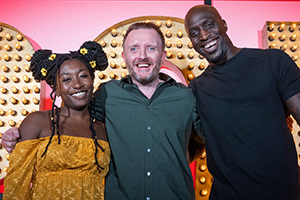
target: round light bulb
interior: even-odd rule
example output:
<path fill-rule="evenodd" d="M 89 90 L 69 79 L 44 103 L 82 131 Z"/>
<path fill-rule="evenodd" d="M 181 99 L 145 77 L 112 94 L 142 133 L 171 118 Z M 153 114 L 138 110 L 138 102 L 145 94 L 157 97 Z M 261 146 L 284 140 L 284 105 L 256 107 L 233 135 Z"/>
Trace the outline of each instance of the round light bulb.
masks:
<path fill-rule="evenodd" d="M 121 64 L 121 66 L 124 70 L 126 67 L 126 63 L 122 61 Z"/>
<path fill-rule="evenodd" d="M 295 35 L 294 33 L 290 38 L 291 41 L 295 41 L 297 37 L 296 33 Z"/>
<path fill-rule="evenodd" d="M 123 78 L 127 76 L 126 72 L 122 71 L 124 72 L 121 72 L 121 77 L 123 77 Z"/>
<path fill-rule="evenodd" d="M 10 51 L 11 50 L 11 46 L 7 44 L 6 44 L 3 46 L 5 50 Z"/>
<path fill-rule="evenodd" d="M 98 74 L 98 77 L 101 79 L 105 78 L 104 77 L 104 75 L 102 71 L 101 70 Z"/>
<path fill-rule="evenodd" d="M 188 43 L 188 47 L 191 48 L 193 48 L 192 42 L 190 40 Z"/>
<path fill-rule="evenodd" d="M 118 36 L 117 35 L 117 31 L 114 27 L 111 31 L 111 35 L 114 37 Z"/>
<path fill-rule="evenodd" d="M 27 61 L 31 61 L 31 57 L 28 53 L 27 55 L 26 53 L 25 58 Z"/>
<path fill-rule="evenodd" d="M 190 80 L 190 81 L 194 79 L 194 76 L 191 72 L 188 76 L 188 80 Z"/>
<path fill-rule="evenodd" d="M 16 104 L 17 102 L 17 101 L 14 97 L 10 97 L 9 100 L 12 104 Z"/>
<path fill-rule="evenodd" d="M 39 87 L 35 85 L 33 86 L 33 90 L 35 93 L 39 93 L 40 91 Z"/>
<path fill-rule="evenodd" d="M 24 74 L 23 79 L 26 83 L 30 81 L 29 77 L 26 75 L 25 76 Z"/>
<path fill-rule="evenodd" d="M 169 29 L 172 25 L 172 22 L 169 18 L 166 22 L 166 25 Z"/>
<path fill-rule="evenodd" d="M 206 182 L 206 178 L 202 176 L 202 177 L 199 178 L 199 180 L 202 184 Z"/>
<path fill-rule="evenodd" d="M 110 72 L 109 75 L 112 80 L 113 78 L 114 80 L 115 76 L 114 72 Z"/>
<path fill-rule="evenodd" d="M 10 78 L 14 81 L 13 82 L 17 83 L 19 80 L 20 79 L 16 76 L 14 75 Z"/>
<path fill-rule="evenodd" d="M 35 97 L 32 99 L 32 102 L 37 105 L 38 103 L 39 105 L 39 99 Z"/>
<path fill-rule="evenodd" d="M 282 50 L 286 50 L 288 46 L 288 44 L 284 43 L 286 44 L 284 44 L 279 48 Z"/>
<path fill-rule="evenodd" d="M 170 59 L 172 57 L 172 53 L 169 51 L 167 51 L 166 56 L 166 57 Z"/>
<path fill-rule="evenodd" d="M 29 93 L 30 90 L 29 89 L 27 86 L 24 86 L 22 89 L 24 93 L 27 93 L 25 94 Z"/>
<path fill-rule="evenodd" d="M 6 100 L 1 98 L 0 99 L 0 104 L 3 105 L 6 103 Z"/>
<path fill-rule="evenodd" d="M 270 23 L 267 29 L 270 31 L 273 31 L 275 27 L 275 24 L 274 23 Z"/>
<path fill-rule="evenodd" d="M 99 42 L 102 47 L 105 47 L 106 45 L 105 41 L 102 39 L 101 38 L 100 42 Z"/>
<path fill-rule="evenodd" d="M 23 36 L 21 34 L 17 34 L 16 37 L 18 41 L 22 41 L 23 40 Z"/>
<path fill-rule="evenodd" d="M 181 59 L 183 58 L 183 54 L 180 50 L 177 54 L 177 56 L 180 60 Z"/>
<path fill-rule="evenodd" d="M 199 66 L 200 71 L 201 70 L 205 69 L 206 65 L 206 63 L 205 62 L 201 62 Z"/>
<path fill-rule="evenodd" d="M 8 82 L 8 80 L 6 76 L 2 75 L 0 77 L 1 81 L 5 82 L 4 83 Z"/>
<path fill-rule="evenodd" d="M 280 31 L 280 32 L 284 30 L 285 26 L 286 26 L 285 23 L 281 23 L 279 27 L 278 26 L 278 31 Z"/>
<path fill-rule="evenodd" d="M 167 30 L 166 33 L 166 37 L 169 38 L 173 35 L 172 34 L 171 30 Z"/>
<path fill-rule="evenodd" d="M 123 31 L 122 29 L 122 35 L 125 36 L 126 32 L 127 32 L 125 28 Z"/>
<path fill-rule="evenodd" d="M 117 45 L 117 40 L 114 39 L 111 41 L 111 45 L 112 47 L 116 47 Z"/>
<path fill-rule="evenodd" d="M 29 113 L 28 112 L 26 109 L 22 109 L 21 112 L 22 115 L 25 116 Z"/>
<path fill-rule="evenodd" d="M 23 104 L 28 104 L 28 100 L 24 97 L 23 98 L 22 96 L 21 101 Z"/>
<path fill-rule="evenodd" d="M 15 121 L 14 121 L 10 119 L 9 121 L 8 119 L 8 124 L 12 127 L 14 127 L 16 125 Z"/>
<path fill-rule="evenodd" d="M 299 45 L 296 44 L 292 45 L 291 50 L 292 52 L 293 50 L 293 52 L 297 50 L 298 46 Z"/>
<path fill-rule="evenodd" d="M 172 42 L 169 40 L 167 40 L 166 45 L 167 48 L 170 48 L 172 46 Z"/>
<path fill-rule="evenodd" d="M 12 38 L 12 36 L 8 33 L 7 32 L 5 36 L 8 41 L 10 41 Z"/>
<path fill-rule="evenodd" d="M 18 54 L 14 54 L 13 57 L 16 61 L 20 61 L 21 59 L 21 58 Z"/>
<path fill-rule="evenodd" d="M 294 23 L 290 25 L 292 26 L 289 27 L 289 31 L 292 32 L 296 29 L 297 25 Z"/>
<path fill-rule="evenodd" d="M 116 66 L 115 62 L 113 61 L 111 61 L 110 64 L 111 68 L 115 68 Z"/>
<path fill-rule="evenodd" d="M 188 55 L 188 56 L 191 60 L 194 56 L 194 52 L 192 51 L 190 51 Z"/>
<path fill-rule="evenodd" d="M 13 65 L 13 67 L 12 67 L 15 72 L 19 72 L 20 70 L 20 69 L 17 65 Z"/>
<path fill-rule="evenodd" d="M 8 72 L 9 70 L 7 66 L 3 65 L 2 64 L 1 68 L 4 72 Z"/>
<path fill-rule="evenodd" d="M 180 39 L 183 35 L 183 31 L 182 30 L 178 30 L 177 35 Z"/>
<path fill-rule="evenodd" d="M 25 71 L 28 72 L 30 71 L 30 69 L 29 65 L 25 64 L 24 67 Z"/>
<path fill-rule="evenodd" d="M 176 42 L 176 46 L 179 48 L 181 48 L 183 45 L 181 40 L 179 40 Z"/>
<path fill-rule="evenodd" d="M 10 56 L 9 58 L 8 54 L 4 53 L 6 54 L 3 54 L 3 57 L 5 61 L 9 61 L 10 60 Z"/>
<path fill-rule="evenodd" d="M 188 66 L 188 67 L 191 71 L 194 67 L 194 62 L 190 62 Z"/>
<path fill-rule="evenodd" d="M 14 86 L 12 88 L 11 86 L 11 90 L 14 94 L 18 93 L 18 89 Z"/>
<path fill-rule="evenodd" d="M 14 45 L 17 50 L 19 51 L 23 48 L 22 47 L 19 43 L 15 43 L 15 45 Z"/>
<path fill-rule="evenodd" d="M 7 89 L 3 87 L 0 87 L 0 92 L 4 94 L 7 92 Z"/>
<path fill-rule="evenodd" d="M 161 21 L 159 19 L 155 21 L 155 23 L 159 28 L 161 25 Z"/>
<path fill-rule="evenodd" d="M 12 116 L 16 115 L 16 111 L 15 111 L 11 109 L 9 109 L 8 112 L 8 114 L 12 115 Z"/>
<path fill-rule="evenodd" d="M 3 108 L 0 109 L 0 114 L 1 116 L 5 115 L 5 112 Z"/>
<path fill-rule="evenodd" d="M 109 57 L 115 58 L 116 57 L 116 53 L 113 51 L 111 51 L 109 55 L 111 56 Z"/>

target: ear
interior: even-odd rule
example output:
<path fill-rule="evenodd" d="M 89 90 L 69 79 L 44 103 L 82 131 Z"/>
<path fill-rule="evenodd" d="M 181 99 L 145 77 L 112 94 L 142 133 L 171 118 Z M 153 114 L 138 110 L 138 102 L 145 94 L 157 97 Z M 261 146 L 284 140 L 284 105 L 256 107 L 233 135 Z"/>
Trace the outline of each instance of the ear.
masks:
<path fill-rule="evenodd" d="M 226 32 L 227 32 L 228 28 L 225 20 L 223 19 L 222 18 L 222 22 Z"/>
<path fill-rule="evenodd" d="M 122 57 L 125 62 L 124 50 L 122 53 Z"/>
<path fill-rule="evenodd" d="M 164 60 L 165 60 L 167 52 L 166 54 L 166 51 L 163 51 L 162 58 L 162 64 Z"/>

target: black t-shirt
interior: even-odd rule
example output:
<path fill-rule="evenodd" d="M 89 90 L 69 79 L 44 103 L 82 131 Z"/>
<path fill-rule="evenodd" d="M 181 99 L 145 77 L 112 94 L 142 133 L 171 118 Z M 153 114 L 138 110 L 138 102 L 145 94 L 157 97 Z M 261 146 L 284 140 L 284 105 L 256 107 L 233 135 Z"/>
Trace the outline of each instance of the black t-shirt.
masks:
<path fill-rule="evenodd" d="M 287 99 L 300 92 L 300 70 L 288 55 L 279 50 L 243 49 L 223 65 L 209 66 L 203 74 L 191 81 L 190 86 L 196 95 L 198 111 L 203 124 L 206 141 L 207 161 L 209 169 L 214 178 L 210 199 L 267 200 L 285 200 L 292 199 L 300 190 L 298 179 L 297 155 L 292 137 L 286 123 L 286 111 L 284 103 Z"/>

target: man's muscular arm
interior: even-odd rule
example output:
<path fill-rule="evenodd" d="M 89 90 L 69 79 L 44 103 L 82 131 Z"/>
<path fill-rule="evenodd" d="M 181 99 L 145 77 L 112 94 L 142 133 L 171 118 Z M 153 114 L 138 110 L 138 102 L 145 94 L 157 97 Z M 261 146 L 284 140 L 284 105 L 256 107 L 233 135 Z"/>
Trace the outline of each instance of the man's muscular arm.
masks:
<path fill-rule="evenodd" d="M 12 128 L 8 129 L 2 136 L 1 139 L 1 143 L 8 153 L 11 153 L 15 147 L 16 144 L 18 139 L 20 136 L 20 134 L 18 128 Z"/>

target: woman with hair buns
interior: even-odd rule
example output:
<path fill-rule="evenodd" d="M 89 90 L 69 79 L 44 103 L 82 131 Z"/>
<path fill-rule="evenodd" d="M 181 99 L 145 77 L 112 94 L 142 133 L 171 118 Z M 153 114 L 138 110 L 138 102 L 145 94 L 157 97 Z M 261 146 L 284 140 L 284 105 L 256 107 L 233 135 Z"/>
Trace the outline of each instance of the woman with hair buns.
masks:
<path fill-rule="evenodd" d="M 110 161 L 110 150 L 105 129 L 105 125 L 101 122 L 95 120 L 95 115 L 93 103 L 93 83 L 95 70 L 104 70 L 108 65 L 106 55 L 99 44 L 95 42 L 88 41 L 83 44 L 78 51 L 72 52 L 68 54 L 55 54 L 50 50 L 39 50 L 33 54 L 30 68 L 36 80 L 45 81 L 54 89 L 50 95 L 52 100 L 52 110 L 34 112 L 27 116 L 19 127 L 21 137 L 17 144 L 13 153 L 11 154 L 9 170 L 4 182 L 5 189 L 4 198 L 8 200 L 49 199 L 71 200 L 69 199 L 100 200 L 104 200 L 104 178 L 108 170 L 108 165 Z M 61 96 L 63 103 L 62 107 L 58 108 L 54 103 L 57 96 Z"/>

